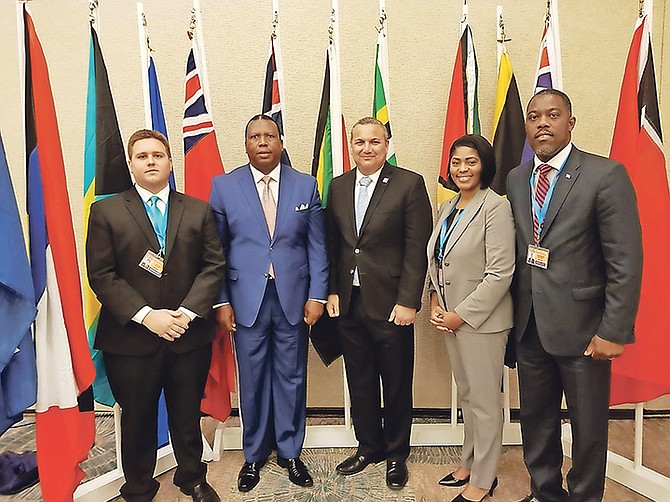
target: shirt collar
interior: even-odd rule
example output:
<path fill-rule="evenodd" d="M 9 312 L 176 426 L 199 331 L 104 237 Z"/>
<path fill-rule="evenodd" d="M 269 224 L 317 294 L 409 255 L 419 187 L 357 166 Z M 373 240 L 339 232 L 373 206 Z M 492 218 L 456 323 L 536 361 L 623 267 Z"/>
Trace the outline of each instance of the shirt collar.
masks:
<path fill-rule="evenodd" d="M 251 168 L 251 172 L 256 186 L 260 182 L 265 175 L 262 171 L 255 167 L 251 164 L 249 164 Z M 280 166 L 279 164 L 272 170 L 268 174 L 273 181 L 278 182 L 280 174 Z"/>
<path fill-rule="evenodd" d="M 571 152 L 572 148 L 572 143 L 570 142 L 561 150 L 550 159 L 546 162 L 541 161 L 535 154 L 534 159 L 534 170 L 536 170 L 540 165 L 544 164 L 548 164 L 554 169 L 558 171 L 560 169 Z"/>
<path fill-rule="evenodd" d="M 381 172 L 385 164 L 383 164 L 378 170 L 373 173 L 369 175 L 366 175 L 362 173 L 361 172 L 357 167 L 356 172 L 356 185 L 358 185 L 361 179 L 366 176 L 370 178 L 372 181 L 372 185 L 376 184 L 381 174 Z"/>
<path fill-rule="evenodd" d="M 167 205 L 169 196 L 170 188 L 169 184 L 155 194 L 136 183 L 135 187 L 140 196 L 145 203 L 148 203 L 149 199 L 154 195 L 158 197 L 165 205 Z"/>

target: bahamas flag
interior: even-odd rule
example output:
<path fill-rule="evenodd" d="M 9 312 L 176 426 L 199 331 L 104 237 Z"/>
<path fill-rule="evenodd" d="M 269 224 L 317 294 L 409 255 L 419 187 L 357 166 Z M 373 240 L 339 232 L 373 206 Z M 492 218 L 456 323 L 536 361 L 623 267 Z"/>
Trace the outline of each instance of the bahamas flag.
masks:
<path fill-rule="evenodd" d="M 22 418 L 22 412 L 36 402 L 37 382 L 35 352 L 30 328 L 36 314 L 34 291 L 31 272 L 26 253 L 23 231 L 1 137 L 0 138 L 0 233 L 2 237 L 0 241 L 0 318 L 3 324 L 3 329 L 0 335 L 0 435 Z"/>
<path fill-rule="evenodd" d="M 350 170 L 349 154 L 347 146 L 344 118 L 341 113 L 341 98 L 335 44 L 331 43 L 326 52 L 325 73 L 320 106 L 316 130 L 312 164 L 312 174 L 317 180 L 319 192 L 322 200 L 322 206 L 326 208 L 327 202 L 329 185 L 332 179 Z"/>
<path fill-rule="evenodd" d="M 372 116 L 378 119 L 384 124 L 388 131 L 389 141 L 387 155 L 387 160 L 390 165 L 397 166 L 397 161 L 393 144 L 392 132 L 390 120 L 389 91 L 389 72 L 388 43 L 385 23 L 382 20 L 382 25 L 379 30 L 376 48 L 375 75 Z M 385 22 L 385 13 L 381 16 Z"/>
<path fill-rule="evenodd" d="M 90 43 L 84 162 L 84 234 L 86 239 L 91 205 L 97 198 L 127 190 L 132 186 L 131 180 L 112 96 L 105 64 L 95 28 L 91 24 L 90 31 Z M 96 369 L 96 376 L 93 388 L 95 400 L 110 407 L 116 403 L 110 390 L 102 359 L 102 353 L 93 348 L 100 309 L 100 304 L 88 283 L 86 270 L 84 268 L 85 314 L 85 323 L 87 330 L 89 344 Z"/>
<path fill-rule="evenodd" d="M 72 500 L 74 491 L 85 475 L 77 464 L 85 460 L 94 441 L 95 431 L 91 386 L 96 375 L 88 345 L 81 300 L 82 296 L 77 255 L 56 113 L 51 90 L 48 68 L 33 22 L 24 5 L 25 47 L 25 122 L 30 250 L 34 292 L 38 313 L 35 323 L 35 341 L 38 379 L 36 411 L 36 435 L 38 468 L 43 499 L 47 502 Z"/>

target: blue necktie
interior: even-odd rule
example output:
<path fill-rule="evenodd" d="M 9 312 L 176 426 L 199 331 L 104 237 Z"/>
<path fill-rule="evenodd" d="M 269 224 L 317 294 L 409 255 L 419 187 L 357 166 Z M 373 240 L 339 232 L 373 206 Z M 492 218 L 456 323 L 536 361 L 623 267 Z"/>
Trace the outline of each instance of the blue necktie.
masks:
<path fill-rule="evenodd" d="M 363 176 L 359 182 L 360 188 L 357 199 L 356 206 L 356 210 L 355 214 L 357 234 L 360 234 L 360 231 L 369 202 L 370 196 L 368 187 L 372 183 L 372 179 L 367 176 Z"/>
<path fill-rule="evenodd" d="M 155 195 L 150 197 L 150 198 L 146 204 L 147 212 L 161 249 L 161 253 L 164 254 L 165 250 L 166 228 L 167 220 L 166 216 L 167 212 L 167 204 L 165 208 L 165 214 L 160 211 L 157 204 L 159 197 Z"/>

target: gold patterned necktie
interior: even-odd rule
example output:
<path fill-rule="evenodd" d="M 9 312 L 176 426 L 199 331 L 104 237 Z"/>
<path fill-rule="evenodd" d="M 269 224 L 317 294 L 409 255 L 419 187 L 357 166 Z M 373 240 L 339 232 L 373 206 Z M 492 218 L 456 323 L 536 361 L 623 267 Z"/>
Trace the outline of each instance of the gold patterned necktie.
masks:
<path fill-rule="evenodd" d="M 262 206 L 270 236 L 272 238 L 274 234 L 276 219 L 276 213 L 277 209 L 276 202 L 270 187 L 270 183 L 272 180 L 271 176 L 265 175 L 261 180 L 264 184 L 261 200 Z M 269 275 L 271 279 L 275 277 L 274 269 L 271 261 L 269 268 Z"/>

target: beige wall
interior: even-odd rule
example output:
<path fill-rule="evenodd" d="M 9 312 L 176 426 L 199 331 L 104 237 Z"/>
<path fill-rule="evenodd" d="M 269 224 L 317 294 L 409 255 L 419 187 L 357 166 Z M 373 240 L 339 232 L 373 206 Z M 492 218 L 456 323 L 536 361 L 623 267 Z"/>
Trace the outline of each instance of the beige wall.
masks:
<path fill-rule="evenodd" d="M 390 70 L 390 103 L 395 147 L 399 163 L 423 174 L 434 200 L 447 98 L 458 36 L 461 2 L 457 0 L 387 0 Z M 563 64 L 564 87 L 573 100 L 577 124 L 573 139 L 580 147 L 606 156 L 609 151 L 624 63 L 637 14 L 638 0 L 624 2 L 563 0 L 559 3 Z M 251 115 L 260 111 L 272 7 L 271 0 L 201 0 L 213 114 L 224 164 L 228 170 L 245 162 L 242 127 Z M 37 0 L 28 2 L 49 64 L 60 127 L 76 231 L 81 243 L 82 229 L 81 205 L 86 87 L 89 43 L 87 0 Z M 286 146 L 296 167 L 309 171 L 322 80 L 330 10 L 330 0 L 280 1 L 282 47 L 285 78 L 285 116 Z M 483 134 L 490 137 L 496 76 L 496 4 L 503 4 L 510 42 L 508 48 L 524 104 L 531 95 L 545 4 L 544 0 L 481 0 L 470 3 L 470 21 L 474 34 L 480 73 L 480 114 Z M 186 36 L 191 6 L 189 0 L 148 0 L 144 2 L 173 150 L 178 185 L 182 187 L 181 125 L 185 61 L 190 44 Z M 144 124 L 135 1 L 125 0 L 100 0 L 101 40 L 124 139 Z M 343 111 L 349 124 L 371 111 L 377 1 L 340 0 Z M 0 78 L 3 102 L 0 108 L 0 125 L 16 190 L 23 209 L 25 184 L 15 1 L 0 1 Z M 416 406 L 444 406 L 449 403 L 447 357 L 442 338 L 429 329 L 424 311 L 417 325 Z M 654 8 L 654 50 L 663 124 L 670 123 L 670 74 L 670 9 L 665 0 L 656 0 Z M 314 357 L 309 398 L 312 407 L 341 404 L 341 392 L 337 384 L 340 365 L 324 371 Z M 670 158 L 670 146 L 665 145 L 666 158 Z"/>

